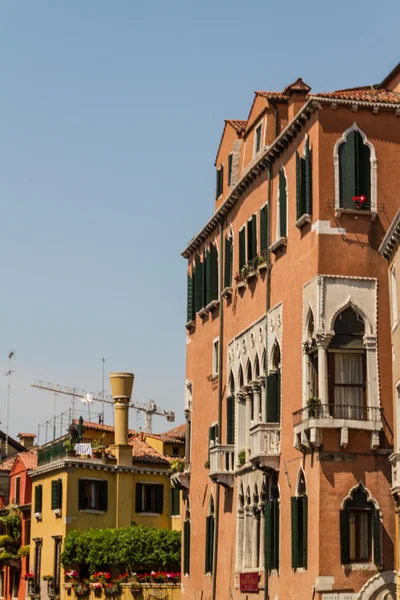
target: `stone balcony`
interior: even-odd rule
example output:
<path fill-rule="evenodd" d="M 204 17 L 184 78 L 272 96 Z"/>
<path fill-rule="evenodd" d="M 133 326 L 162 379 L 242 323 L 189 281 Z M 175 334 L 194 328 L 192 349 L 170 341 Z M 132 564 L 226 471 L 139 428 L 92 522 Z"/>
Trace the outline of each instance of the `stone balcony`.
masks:
<path fill-rule="evenodd" d="M 379 446 L 379 433 L 383 429 L 382 410 L 380 407 L 369 407 L 357 405 L 320 404 L 305 407 L 293 414 L 294 436 L 294 446 L 299 449 L 301 447 L 321 446 L 323 439 L 323 429 L 335 429 L 340 430 L 340 443 L 341 447 L 346 448 L 348 444 L 349 430 L 363 430 L 370 433 L 370 445 L 371 449 L 376 450 Z"/>
<path fill-rule="evenodd" d="M 171 474 L 170 479 L 172 486 L 179 489 L 189 489 L 190 485 L 190 470 L 186 467 L 185 470 L 181 472 L 176 472 Z"/>
<path fill-rule="evenodd" d="M 395 452 L 390 455 L 389 459 L 391 463 L 392 467 L 392 482 L 391 491 L 393 495 L 400 495 L 400 452 Z"/>
<path fill-rule="evenodd" d="M 254 466 L 264 468 L 270 468 L 275 470 L 279 469 L 281 446 L 280 442 L 281 438 L 280 423 L 271 423 L 259 422 L 250 427 L 250 454 L 249 459 Z"/>
<path fill-rule="evenodd" d="M 235 473 L 234 460 L 235 452 L 233 444 L 224 445 L 220 444 L 216 444 L 210 447 L 210 471 L 209 475 L 211 480 L 224 486 L 225 487 L 233 487 L 234 483 L 234 471 Z"/>

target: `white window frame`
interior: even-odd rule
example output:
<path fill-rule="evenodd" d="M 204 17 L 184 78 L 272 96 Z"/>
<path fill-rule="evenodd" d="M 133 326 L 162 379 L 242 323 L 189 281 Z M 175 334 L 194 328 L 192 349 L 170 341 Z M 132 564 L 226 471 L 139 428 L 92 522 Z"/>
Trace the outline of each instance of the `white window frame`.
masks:
<path fill-rule="evenodd" d="M 218 377 L 219 373 L 219 337 L 218 337 L 213 340 L 212 365 L 212 376 L 214 377 Z"/>
<path fill-rule="evenodd" d="M 262 118 L 255 127 L 254 130 L 253 151 L 253 157 L 257 156 L 261 151 L 263 147 L 263 120 Z M 257 151 L 256 146 L 257 136 L 257 132 L 260 128 L 260 147 Z"/>
<path fill-rule="evenodd" d="M 289 207 L 288 184 L 288 180 L 285 167 L 282 165 L 278 171 L 277 184 L 277 200 L 276 207 L 277 205 L 276 226 L 276 241 L 279 241 L 288 237 L 289 225 Z M 286 202 L 286 236 L 280 236 L 280 195 L 279 174 L 281 169 L 283 170 L 285 178 Z"/>
<path fill-rule="evenodd" d="M 220 174 L 222 170 L 221 192 L 217 197 L 217 201 L 218 200 L 223 196 L 223 190 L 224 186 L 223 177 L 224 176 L 223 171 L 223 164 L 222 162 L 218 168 L 217 166 L 217 173 Z M 220 177 L 220 175 L 217 176 Z"/>
<path fill-rule="evenodd" d="M 391 313 L 392 331 L 394 331 L 398 324 L 398 311 L 397 292 L 396 269 L 394 264 L 390 270 L 390 293 Z"/>

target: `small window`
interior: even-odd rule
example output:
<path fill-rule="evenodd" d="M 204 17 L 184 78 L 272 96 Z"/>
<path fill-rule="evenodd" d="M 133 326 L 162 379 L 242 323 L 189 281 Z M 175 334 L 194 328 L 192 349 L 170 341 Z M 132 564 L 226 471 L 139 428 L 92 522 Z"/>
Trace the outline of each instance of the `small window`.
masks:
<path fill-rule="evenodd" d="M 30 544 L 31 526 L 31 519 L 27 519 L 23 522 L 25 523 L 24 536 L 24 545 L 28 545 Z"/>
<path fill-rule="evenodd" d="M 254 149 L 253 156 L 254 156 L 259 153 L 261 149 L 262 133 L 262 123 L 261 123 L 256 127 L 254 135 Z"/>
<path fill-rule="evenodd" d="M 360 484 L 357 488 L 353 490 L 350 496 L 346 501 L 343 508 L 340 513 L 341 564 L 356 563 L 369 563 L 373 561 L 376 565 L 380 565 L 381 561 L 381 527 L 379 511 L 369 499 L 364 487 Z"/>
<path fill-rule="evenodd" d="M 107 481 L 80 479 L 79 482 L 79 510 L 90 510 L 107 511 L 107 494 L 108 486 Z"/>
<path fill-rule="evenodd" d="M 395 328 L 398 322 L 398 311 L 397 298 L 396 275 L 395 269 L 394 265 L 390 272 L 391 274 L 391 304 L 392 324 L 392 328 Z"/>
<path fill-rule="evenodd" d="M 51 497 L 51 509 L 54 510 L 61 509 L 62 505 L 62 482 L 61 478 L 56 480 L 51 481 L 51 488 L 52 492 Z"/>
<path fill-rule="evenodd" d="M 283 168 L 279 172 L 278 197 L 277 225 L 277 237 L 278 239 L 287 237 L 287 181 L 285 172 Z"/>
<path fill-rule="evenodd" d="M 152 484 L 138 483 L 136 486 L 136 512 L 140 513 L 163 514 L 163 504 L 164 486 L 161 484 Z"/>
<path fill-rule="evenodd" d="M 231 152 L 228 156 L 228 186 L 230 186 L 231 185 L 232 175 L 233 155 Z"/>
<path fill-rule="evenodd" d="M 179 452 L 179 447 L 173 447 L 172 450 L 172 456 L 177 457 L 179 457 L 180 453 Z"/>
<path fill-rule="evenodd" d="M 353 130 L 346 134 L 345 140 L 340 144 L 338 149 L 339 163 L 339 179 L 340 207 L 346 209 L 352 209 L 357 208 L 367 210 L 371 210 L 371 150 L 364 140 L 364 138 L 358 130 Z"/>
<path fill-rule="evenodd" d="M 180 490 L 176 488 L 171 488 L 171 515 L 174 516 L 179 516 L 180 514 Z"/>
<path fill-rule="evenodd" d="M 217 376 L 219 372 L 219 341 L 218 339 L 213 342 L 213 376 Z"/>
<path fill-rule="evenodd" d="M 216 174 L 216 199 L 217 199 L 222 195 L 223 191 L 223 165 L 222 165 L 217 169 Z"/>
<path fill-rule="evenodd" d="M 35 488 L 35 501 L 34 506 L 35 514 L 42 513 L 42 485 L 36 485 Z"/>
<path fill-rule="evenodd" d="M 20 476 L 17 476 L 15 479 L 15 487 L 14 504 L 19 505 L 20 503 Z"/>

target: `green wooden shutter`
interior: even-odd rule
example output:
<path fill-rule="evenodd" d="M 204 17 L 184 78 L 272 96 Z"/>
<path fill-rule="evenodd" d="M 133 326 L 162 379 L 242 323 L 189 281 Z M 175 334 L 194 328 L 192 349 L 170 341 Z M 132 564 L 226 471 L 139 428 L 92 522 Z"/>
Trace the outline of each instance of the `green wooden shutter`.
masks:
<path fill-rule="evenodd" d="M 232 185 L 231 184 L 232 172 L 233 154 L 229 154 L 228 157 L 228 186 Z"/>
<path fill-rule="evenodd" d="M 364 144 L 363 139 L 360 133 L 357 132 L 356 141 L 356 163 L 357 195 L 366 195 L 367 200 L 363 206 L 364 209 L 369 209 L 371 205 L 371 197 L 370 176 L 371 172 L 370 159 L 370 148 Z"/>
<path fill-rule="evenodd" d="M 58 508 L 62 509 L 62 479 L 59 479 L 58 482 Z"/>
<path fill-rule="evenodd" d="M 253 247 L 252 236 L 252 222 L 251 220 L 247 222 L 247 262 L 251 260 L 253 258 L 252 251 Z"/>
<path fill-rule="evenodd" d="M 343 208 L 354 208 L 354 203 L 351 199 L 356 195 L 356 163 L 355 152 L 356 140 L 355 131 L 348 134 L 345 142 L 339 146 L 339 169 L 340 191 L 340 206 Z"/>
<path fill-rule="evenodd" d="M 189 575 L 190 573 L 190 521 L 184 521 L 184 532 L 183 530 L 184 537 L 184 563 L 183 567 L 184 574 Z"/>
<path fill-rule="evenodd" d="M 292 547 L 292 568 L 297 569 L 299 565 L 298 546 L 298 499 L 295 497 L 291 497 L 291 531 L 292 535 L 291 539 Z"/>
<path fill-rule="evenodd" d="M 232 287 L 232 242 L 231 238 L 225 238 L 225 259 L 224 282 L 224 287 Z"/>
<path fill-rule="evenodd" d="M 143 511 L 143 497 L 142 499 L 143 491 L 143 484 L 139 483 L 136 483 L 136 490 L 135 505 L 135 509 L 136 513 L 142 513 Z"/>
<path fill-rule="evenodd" d="M 213 573 L 213 562 L 214 542 L 214 528 L 215 524 L 214 519 L 214 515 L 210 516 L 210 548 L 209 553 L 210 557 L 209 572 Z"/>
<path fill-rule="evenodd" d="M 200 311 L 203 307 L 203 265 L 200 259 L 200 256 L 196 254 L 195 259 L 195 276 L 194 274 L 195 288 L 194 293 L 195 299 L 195 312 Z"/>
<path fill-rule="evenodd" d="M 162 484 L 156 484 L 156 513 L 161 514 L 163 514 L 164 498 L 164 485 Z"/>
<path fill-rule="evenodd" d="M 210 296 L 211 300 L 218 300 L 218 253 L 216 248 L 212 243 L 210 246 L 209 259 L 210 281 Z"/>
<path fill-rule="evenodd" d="M 83 479 L 79 479 L 78 494 L 78 506 L 79 510 L 84 510 L 85 508 L 85 480 Z"/>
<path fill-rule="evenodd" d="M 211 278 L 210 257 L 210 253 L 207 248 L 204 255 L 203 267 L 204 271 L 204 306 L 207 306 L 211 301 Z"/>
<path fill-rule="evenodd" d="M 257 255 L 257 214 L 253 214 L 251 223 L 252 233 L 252 258 L 255 258 Z"/>
<path fill-rule="evenodd" d="M 266 421 L 269 423 L 278 423 L 280 420 L 280 380 L 279 373 L 273 373 L 267 377 L 267 400 Z"/>
<path fill-rule="evenodd" d="M 223 165 L 221 165 L 220 170 L 220 196 L 223 192 L 223 186 L 224 174 L 224 170 Z"/>
<path fill-rule="evenodd" d="M 349 532 L 348 511 L 345 509 L 340 510 L 340 539 L 341 559 L 341 563 L 346 565 L 350 563 L 349 546 Z"/>
<path fill-rule="evenodd" d="M 205 551 L 205 573 L 209 573 L 211 571 L 210 566 L 210 528 L 211 516 L 207 516 L 206 519 L 206 530 Z"/>
<path fill-rule="evenodd" d="M 246 230 L 244 226 L 239 232 L 239 270 L 243 269 L 242 268 L 246 263 L 246 249 L 245 245 L 246 235 Z"/>
<path fill-rule="evenodd" d="M 187 281 L 187 322 L 189 322 L 195 318 L 194 308 L 193 285 L 193 276 L 188 274 Z"/>
<path fill-rule="evenodd" d="M 51 509 L 53 510 L 59 508 L 58 503 L 58 481 L 56 480 L 52 480 L 51 483 Z"/>
<path fill-rule="evenodd" d="M 279 202 L 280 232 L 280 237 L 287 237 L 287 201 L 286 178 L 282 168 L 279 172 Z"/>
<path fill-rule="evenodd" d="M 171 488 L 171 515 L 175 516 L 180 515 L 180 490 L 177 488 Z"/>
<path fill-rule="evenodd" d="M 42 511 L 42 485 L 37 485 L 35 488 L 35 513 L 41 513 Z"/>
<path fill-rule="evenodd" d="M 276 497 L 272 502 L 272 522 L 273 528 L 272 526 L 273 532 L 273 564 L 274 564 L 273 568 L 278 569 L 279 567 L 279 501 Z"/>
<path fill-rule="evenodd" d="M 296 220 L 300 219 L 302 215 L 301 206 L 301 161 L 298 150 L 296 153 Z"/>
<path fill-rule="evenodd" d="M 234 438 L 235 414 L 234 395 L 227 397 L 226 405 L 227 407 L 227 425 L 226 444 L 234 444 Z"/>
<path fill-rule="evenodd" d="M 381 524 L 379 512 L 377 509 L 374 509 L 372 513 L 372 522 L 373 544 L 373 555 L 374 563 L 378 566 L 382 564 L 381 539 Z"/>
<path fill-rule="evenodd" d="M 265 504 L 264 539 L 265 569 L 274 569 L 273 553 L 272 532 L 273 527 L 272 524 L 272 518 L 273 514 L 271 501 L 266 501 Z"/>
<path fill-rule="evenodd" d="M 105 479 L 104 481 L 99 482 L 100 487 L 99 490 L 99 504 L 100 510 L 106 512 L 108 508 L 108 483 Z"/>
<path fill-rule="evenodd" d="M 307 569 L 308 547 L 308 499 L 306 495 L 305 495 L 300 498 L 300 502 L 302 502 L 302 552 L 302 564 L 301 566 L 305 569 Z"/>
<path fill-rule="evenodd" d="M 305 178 L 305 211 L 307 215 L 312 215 L 312 163 L 311 152 L 309 143 L 309 139 L 307 136 L 305 144 L 305 158 L 304 162 Z"/>
<path fill-rule="evenodd" d="M 267 215 L 266 211 L 267 207 L 265 206 L 261 208 L 260 213 L 260 252 L 263 253 L 267 248 Z"/>

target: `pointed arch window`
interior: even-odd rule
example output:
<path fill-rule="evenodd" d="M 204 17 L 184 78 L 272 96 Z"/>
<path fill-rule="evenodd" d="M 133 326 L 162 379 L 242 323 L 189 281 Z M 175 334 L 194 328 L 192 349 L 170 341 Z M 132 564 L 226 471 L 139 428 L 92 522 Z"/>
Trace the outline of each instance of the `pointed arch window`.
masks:
<path fill-rule="evenodd" d="M 226 440 L 226 444 L 234 444 L 235 418 L 235 390 L 233 373 L 231 371 L 229 378 L 229 385 L 228 383 L 229 394 L 226 400 L 227 419 Z"/>
<path fill-rule="evenodd" d="M 299 221 L 302 217 L 306 215 L 310 216 L 312 213 L 312 199 L 311 176 L 311 152 L 308 135 L 305 140 L 304 151 L 303 157 L 302 158 L 297 150 L 296 153 L 296 220 Z"/>
<path fill-rule="evenodd" d="M 264 524 L 265 528 L 264 541 L 264 545 L 265 569 L 279 569 L 279 515 L 280 509 L 279 498 L 278 475 L 275 473 L 268 477 L 267 482 L 267 490 L 265 502 L 265 517 Z"/>
<path fill-rule="evenodd" d="M 358 563 L 369 563 L 373 561 L 376 565 L 381 565 L 381 525 L 379 508 L 373 500 L 369 498 L 367 492 L 362 483 L 352 490 L 348 498 L 346 499 L 340 512 L 341 564 Z"/>
<path fill-rule="evenodd" d="M 214 513 L 215 513 L 213 496 L 211 497 L 209 510 L 209 514 L 206 518 L 206 526 L 205 561 L 205 573 L 212 573 L 213 569 L 213 562 L 214 540 L 214 532 L 215 518 Z"/>
<path fill-rule="evenodd" d="M 281 356 L 279 344 L 275 342 L 272 352 L 272 363 L 270 373 L 267 378 L 267 409 L 266 420 L 270 423 L 280 423 L 280 417 L 281 381 Z"/>
<path fill-rule="evenodd" d="M 291 498 L 291 514 L 292 536 L 292 569 L 302 568 L 307 569 L 308 539 L 308 500 L 306 492 L 306 486 L 304 473 L 301 468 L 297 486 L 297 495 Z"/>
<path fill-rule="evenodd" d="M 334 152 L 335 166 L 335 184 L 336 208 L 343 209 L 356 209 L 376 212 L 376 155 L 374 147 L 368 140 L 365 134 L 354 123 L 352 127 L 345 131 L 341 139 L 336 143 Z"/>

